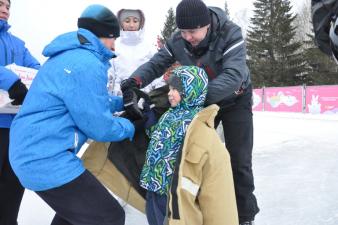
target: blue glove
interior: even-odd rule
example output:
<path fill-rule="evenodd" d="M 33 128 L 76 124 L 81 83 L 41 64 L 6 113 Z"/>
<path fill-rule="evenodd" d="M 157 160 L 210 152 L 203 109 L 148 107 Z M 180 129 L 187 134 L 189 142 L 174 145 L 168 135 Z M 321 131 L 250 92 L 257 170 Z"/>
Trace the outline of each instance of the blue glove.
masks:
<path fill-rule="evenodd" d="M 143 114 L 146 119 L 146 121 L 144 125 L 145 128 L 147 129 L 151 127 L 157 123 L 157 118 L 154 112 L 151 108 L 151 104 L 149 102 L 145 101 L 143 104 Z"/>

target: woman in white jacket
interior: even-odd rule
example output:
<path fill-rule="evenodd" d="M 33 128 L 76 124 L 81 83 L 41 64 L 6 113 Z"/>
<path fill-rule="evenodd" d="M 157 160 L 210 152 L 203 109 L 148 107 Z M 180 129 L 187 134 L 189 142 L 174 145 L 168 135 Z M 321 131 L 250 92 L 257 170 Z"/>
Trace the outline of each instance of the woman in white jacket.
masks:
<path fill-rule="evenodd" d="M 129 78 L 133 71 L 141 65 L 149 60 L 157 51 L 155 47 L 150 45 L 149 41 L 144 40 L 144 29 L 145 19 L 144 15 L 142 11 L 138 9 L 122 9 L 118 11 L 117 16 L 119 20 L 121 29 L 120 33 L 120 37 L 115 44 L 116 48 L 117 57 L 111 60 L 112 68 L 108 71 L 109 81 L 109 91 L 115 95 L 122 96 L 122 93 L 120 89 L 120 84 L 122 80 Z M 153 89 L 164 85 L 165 83 L 162 77 L 157 79 L 149 85 L 143 89 L 146 93 Z"/>

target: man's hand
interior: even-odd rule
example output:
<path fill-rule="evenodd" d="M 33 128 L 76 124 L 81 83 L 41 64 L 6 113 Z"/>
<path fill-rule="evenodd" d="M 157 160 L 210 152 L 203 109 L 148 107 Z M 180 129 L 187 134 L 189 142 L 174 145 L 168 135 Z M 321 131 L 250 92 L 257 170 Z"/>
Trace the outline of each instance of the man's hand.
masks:
<path fill-rule="evenodd" d="M 8 89 L 9 98 L 15 100 L 11 103 L 14 105 L 21 105 L 23 102 L 26 95 L 28 91 L 28 90 L 25 85 L 20 81 L 22 80 L 18 80 Z"/>
<path fill-rule="evenodd" d="M 131 120 L 133 121 L 138 120 L 143 118 L 143 114 L 141 110 L 139 109 L 138 105 L 138 101 L 139 99 L 136 93 L 132 89 L 128 89 L 123 92 L 123 96 L 124 108 L 127 114 L 127 117 Z"/>
<path fill-rule="evenodd" d="M 139 98 L 135 92 L 136 89 L 137 91 L 140 87 L 140 85 L 137 80 L 138 79 L 133 78 L 129 78 L 122 81 L 120 87 L 122 92 L 123 98 L 124 107 L 126 112 L 131 120 L 137 120 L 143 118 L 143 115 L 141 111 L 138 106 L 138 102 Z"/>
<path fill-rule="evenodd" d="M 137 81 L 137 80 L 133 78 L 129 78 L 124 80 L 123 80 L 120 85 L 120 88 L 122 92 L 124 92 L 129 89 L 138 88 L 139 90 L 140 86 Z"/>

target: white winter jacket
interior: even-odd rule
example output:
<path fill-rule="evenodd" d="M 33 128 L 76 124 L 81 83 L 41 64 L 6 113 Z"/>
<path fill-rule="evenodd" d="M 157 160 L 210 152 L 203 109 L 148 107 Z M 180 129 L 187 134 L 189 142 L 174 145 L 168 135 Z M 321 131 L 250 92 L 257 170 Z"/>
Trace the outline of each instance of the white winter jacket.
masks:
<path fill-rule="evenodd" d="M 122 80 L 126 79 L 141 65 L 148 61 L 156 52 L 156 48 L 147 42 L 144 38 L 144 29 L 137 31 L 120 31 L 120 36 L 117 40 L 115 44 L 116 51 L 117 57 L 111 60 L 112 67 L 108 70 L 109 84 L 109 91 L 116 95 L 121 96 L 120 84 Z M 146 93 L 153 89 L 165 85 L 162 76 L 143 89 Z"/>

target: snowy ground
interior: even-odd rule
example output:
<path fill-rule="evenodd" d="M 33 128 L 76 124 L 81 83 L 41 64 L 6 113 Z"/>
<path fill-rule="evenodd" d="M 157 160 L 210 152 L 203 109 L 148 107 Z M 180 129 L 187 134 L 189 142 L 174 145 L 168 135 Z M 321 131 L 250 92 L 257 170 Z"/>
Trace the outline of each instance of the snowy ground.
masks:
<path fill-rule="evenodd" d="M 255 193 L 261 210 L 256 219 L 256 225 L 330 225 L 338 225 L 338 115 L 316 115 L 260 112 L 254 114 L 255 138 L 253 161 L 256 189 Z M 26 190 L 19 214 L 19 225 L 46 225 L 50 223 L 54 213 L 49 207 L 32 192 Z M 127 225 L 147 225 L 146 220 L 143 215 L 128 208 Z"/>

